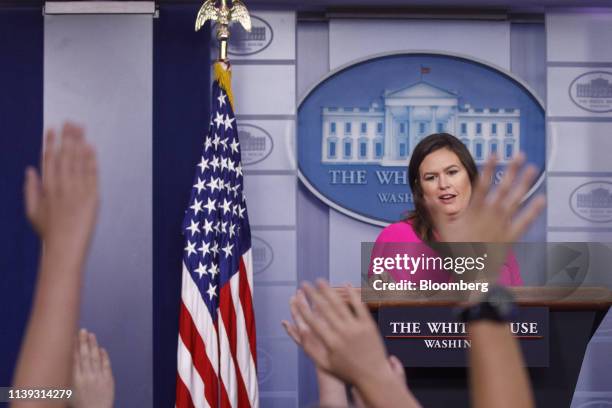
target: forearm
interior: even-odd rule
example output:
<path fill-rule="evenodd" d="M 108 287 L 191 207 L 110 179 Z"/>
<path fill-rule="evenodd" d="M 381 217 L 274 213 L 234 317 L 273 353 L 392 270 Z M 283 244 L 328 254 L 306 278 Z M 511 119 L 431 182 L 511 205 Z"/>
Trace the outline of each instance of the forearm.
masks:
<path fill-rule="evenodd" d="M 361 381 L 356 385 L 367 406 L 373 408 L 399 407 L 408 408 L 420 408 L 421 406 L 408 388 L 403 380 L 395 375 L 390 370 L 380 374 Z"/>
<path fill-rule="evenodd" d="M 76 332 L 80 298 L 81 272 L 84 261 L 84 249 L 50 240 L 44 249 L 31 313 L 14 378 L 14 385 L 24 387 L 67 387 L 70 383 L 73 340 Z"/>
<path fill-rule="evenodd" d="M 345 385 L 342 381 L 332 375 L 325 372 L 317 368 L 316 370 L 317 380 L 319 391 L 319 405 L 327 407 L 344 407 L 348 406 L 348 402 Z"/>
<path fill-rule="evenodd" d="M 507 325 L 488 321 L 479 321 L 468 325 L 472 343 L 469 356 L 470 366 L 470 380 L 472 393 L 473 407 L 480 408 L 523 407 L 529 408 L 534 406 L 533 396 L 527 373 L 523 363 L 522 355 L 517 341 L 513 338 Z"/>

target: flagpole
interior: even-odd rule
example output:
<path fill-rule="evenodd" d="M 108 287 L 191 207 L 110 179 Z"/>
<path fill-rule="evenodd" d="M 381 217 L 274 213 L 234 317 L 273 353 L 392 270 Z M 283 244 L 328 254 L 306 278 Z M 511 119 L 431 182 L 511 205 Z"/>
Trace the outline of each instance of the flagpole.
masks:
<path fill-rule="evenodd" d="M 219 20 L 217 27 L 217 31 L 216 36 L 219 43 L 219 53 L 218 60 L 224 62 L 228 61 L 227 51 L 227 47 L 230 33 L 229 28 L 229 15 L 228 11 L 227 0 L 220 0 L 220 15 L 226 17 Z"/>

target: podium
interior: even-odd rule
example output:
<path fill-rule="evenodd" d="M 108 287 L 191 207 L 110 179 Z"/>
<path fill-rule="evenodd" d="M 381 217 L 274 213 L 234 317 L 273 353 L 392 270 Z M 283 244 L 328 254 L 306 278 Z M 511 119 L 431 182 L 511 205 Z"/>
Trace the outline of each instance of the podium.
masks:
<path fill-rule="evenodd" d="M 511 288 L 519 307 L 549 308 L 548 328 L 549 352 L 548 367 L 528 367 L 537 407 L 569 407 L 570 405 L 587 345 L 612 303 L 612 296 L 610 290 L 604 287 L 556 288 L 544 287 Z M 467 367 L 406 367 L 406 373 L 409 386 L 424 407 L 470 407 Z M 376 321 L 383 308 L 405 308 L 413 314 L 415 308 L 434 307 L 444 308 L 455 307 L 464 300 L 460 296 L 449 294 L 439 294 L 433 298 L 416 294 L 400 300 L 384 300 L 367 303 Z M 503 373 L 505 367 L 498 367 Z"/>

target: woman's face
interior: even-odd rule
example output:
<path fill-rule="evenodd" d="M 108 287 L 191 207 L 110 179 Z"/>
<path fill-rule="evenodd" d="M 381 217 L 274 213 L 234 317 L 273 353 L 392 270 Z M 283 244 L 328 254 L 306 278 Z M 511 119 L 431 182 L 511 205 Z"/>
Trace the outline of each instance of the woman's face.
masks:
<path fill-rule="evenodd" d="M 425 204 L 432 218 L 438 219 L 440 216 L 444 219 L 452 218 L 457 215 L 468 206 L 471 195 L 472 189 L 468 173 L 458 157 L 454 152 L 447 148 L 443 148 L 435 151 L 426 156 L 420 165 L 419 169 L 420 183 L 422 190 Z"/>

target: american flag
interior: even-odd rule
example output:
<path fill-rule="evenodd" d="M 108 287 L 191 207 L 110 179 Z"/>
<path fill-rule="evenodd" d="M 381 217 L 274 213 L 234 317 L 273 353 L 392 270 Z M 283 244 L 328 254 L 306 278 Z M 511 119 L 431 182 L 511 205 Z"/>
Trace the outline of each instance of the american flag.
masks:
<path fill-rule="evenodd" d="M 183 255 L 182 284 L 177 361 L 176 407 L 258 407 L 258 388 L 256 372 L 256 339 L 252 292 L 253 287 L 250 230 L 243 190 L 243 174 L 239 142 L 230 86 L 230 72 L 219 62 L 214 66 L 215 76 L 212 92 L 212 112 L 209 130 L 204 142 L 202 155 L 195 176 L 189 204 L 183 223 L 185 246 Z"/>

